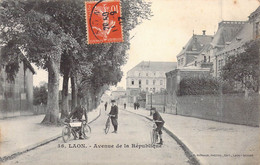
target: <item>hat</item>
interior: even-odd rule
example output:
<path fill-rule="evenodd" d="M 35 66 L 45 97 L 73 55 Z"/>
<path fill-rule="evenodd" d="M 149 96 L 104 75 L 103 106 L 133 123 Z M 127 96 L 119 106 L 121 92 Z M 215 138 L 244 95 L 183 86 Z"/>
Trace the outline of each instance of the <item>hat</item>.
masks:
<path fill-rule="evenodd" d="M 111 102 L 115 102 L 115 100 L 111 100 Z"/>

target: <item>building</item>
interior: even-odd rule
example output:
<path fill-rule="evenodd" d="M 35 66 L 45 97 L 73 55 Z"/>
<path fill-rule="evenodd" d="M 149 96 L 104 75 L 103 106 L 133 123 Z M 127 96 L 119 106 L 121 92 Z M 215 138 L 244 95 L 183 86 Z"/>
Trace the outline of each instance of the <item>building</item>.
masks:
<path fill-rule="evenodd" d="M 260 19 L 260 5 L 255 11 L 251 13 L 249 17 L 249 21 L 253 26 L 253 39 L 259 39 L 260 35 L 260 23 L 259 25 Z"/>
<path fill-rule="evenodd" d="M 215 53 L 214 63 L 215 69 L 215 77 L 220 77 L 221 70 L 224 65 L 225 65 L 227 61 L 229 56 L 233 56 L 243 52 L 244 50 L 244 46 L 245 44 L 253 39 L 253 25 L 248 22 L 246 22 L 243 26 L 243 27 L 233 39 L 227 44 L 226 44 L 225 48 Z"/>
<path fill-rule="evenodd" d="M 33 113 L 33 76 L 35 72 L 33 68 L 29 62 L 25 59 L 19 65 L 19 70 L 15 78 L 14 82 L 10 82 L 6 81 L 7 75 L 5 72 L 5 67 L 1 65 L 0 76 L 0 118 L 4 118 L 8 117 L 24 115 Z"/>
<path fill-rule="evenodd" d="M 178 67 L 186 67 L 187 65 L 188 64 L 196 60 L 197 56 L 199 55 L 206 45 L 207 45 L 212 41 L 213 37 L 214 36 L 208 35 L 206 35 L 206 31 L 204 29 L 202 35 L 198 35 L 194 34 L 193 35 L 186 45 L 185 45 L 181 51 L 177 56 L 178 63 Z"/>
<path fill-rule="evenodd" d="M 117 89 L 111 92 L 111 99 L 117 100 L 118 99 L 121 97 L 126 95 L 126 90 L 125 89 L 121 87 L 117 87 Z"/>
<path fill-rule="evenodd" d="M 177 64 L 176 62 L 157 62 L 143 61 L 127 72 L 126 85 L 127 94 L 130 95 L 134 95 L 142 91 L 149 92 L 149 91 L 158 92 L 162 91 L 166 89 L 166 78 L 165 73 L 176 68 Z"/>
<path fill-rule="evenodd" d="M 116 100 L 116 104 L 118 105 L 122 105 L 127 102 L 126 90 L 122 87 L 117 87 L 117 89 L 112 91 L 110 95 L 110 99 Z M 109 101 L 110 103 L 110 100 Z"/>

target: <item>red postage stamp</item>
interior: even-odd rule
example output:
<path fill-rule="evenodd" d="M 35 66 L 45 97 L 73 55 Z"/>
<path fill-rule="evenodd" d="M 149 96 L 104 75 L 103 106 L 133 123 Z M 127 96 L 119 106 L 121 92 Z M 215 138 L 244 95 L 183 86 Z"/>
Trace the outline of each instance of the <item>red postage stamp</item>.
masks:
<path fill-rule="evenodd" d="M 107 1 L 102 0 L 98 1 L 93 1 L 89 2 L 89 1 L 85 2 L 86 14 L 87 37 L 88 44 L 108 43 L 115 42 L 123 42 L 122 22 L 121 11 L 120 0 L 113 0 Z"/>

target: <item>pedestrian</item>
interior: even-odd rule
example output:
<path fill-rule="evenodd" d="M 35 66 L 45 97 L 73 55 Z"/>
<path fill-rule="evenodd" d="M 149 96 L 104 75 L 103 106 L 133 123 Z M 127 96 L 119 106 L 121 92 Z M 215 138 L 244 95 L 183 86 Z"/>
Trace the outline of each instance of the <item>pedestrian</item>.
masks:
<path fill-rule="evenodd" d="M 139 102 L 136 103 L 137 110 L 138 110 L 140 106 Z"/>
<path fill-rule="evenodd" d="M 156 130 L 157 131 L 159 135 L 160 141 L 161 142 L 157 143 L 162 145 L 163 144 L 162 135 L 162 128 L 165 122 L 162 118 L 158 111 L 157 112 L 156 108 L 152 107 L 151 110 L 153 116 L 153 120 L 155 123 L 157 127 Z"/>
<path fill-rule="evenodd" d="M 112 124 L 114 127 L 114 131 L 111 133 L 117 133 L 118 125 L 118 108 L 115 104 L 115 100 L 111 100 L 112 106 L 111 105 L 111 110 L 109 114 L 111 116 L 111 120 Z"/>
<path fill-rule="evenodd" d="M 107 108 L 107 101 L 104 106 L 105 106 L 105 112 Z"/>
<path fill-rule="evenodd" d="M 124 109 L 126 109 L 126 103 L 124 103 Z"/>

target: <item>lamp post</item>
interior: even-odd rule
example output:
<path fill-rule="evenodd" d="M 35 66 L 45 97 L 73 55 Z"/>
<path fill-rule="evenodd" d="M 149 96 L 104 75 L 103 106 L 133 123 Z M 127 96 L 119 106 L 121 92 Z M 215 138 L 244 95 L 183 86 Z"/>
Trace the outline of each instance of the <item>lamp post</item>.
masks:
<path fill-rule="evenodd" d="M 153 92 L 154 91 L 150 90 L 151 98 L 151 104 L 150 113 L 150 117 L 152 114 L 151 112 L 152 108 L 152 96 Z"/>

